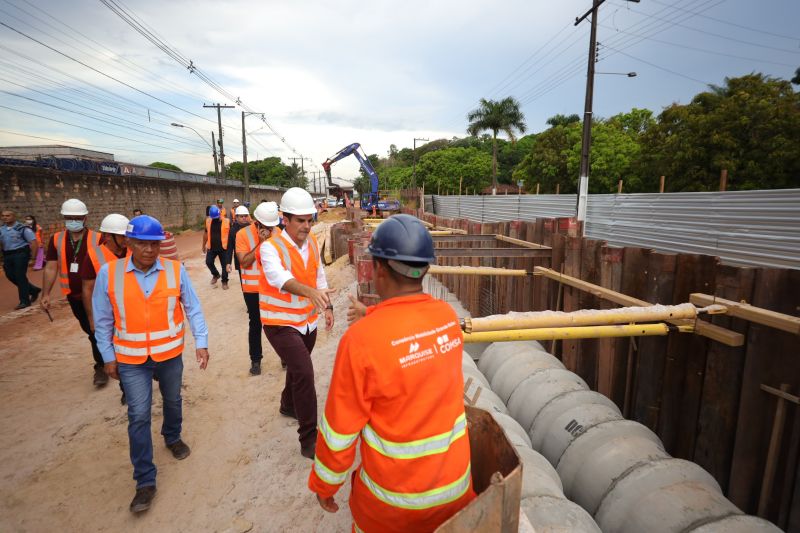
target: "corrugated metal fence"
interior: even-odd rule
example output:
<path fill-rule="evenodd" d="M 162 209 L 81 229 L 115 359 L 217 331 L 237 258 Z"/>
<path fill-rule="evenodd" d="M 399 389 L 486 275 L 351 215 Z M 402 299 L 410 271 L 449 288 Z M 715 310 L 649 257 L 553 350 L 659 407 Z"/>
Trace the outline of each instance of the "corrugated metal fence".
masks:
<path fill-rule="evenodd" d="M 735 265 L 800 269 L 800 189 L 778 190 L 648 194 L 594 195 L 589 196 L 585 233 L 587 237 L 609 241 L 610 245 L 647 247 L 661 251 L 706 254 L 720 257 L 726 263 Z M 431 207 L 436 215 L 452 218 L 464 218 L 479 222 L 493 222 L 515 220 L 531 220 L 544 217 L 567 217 L 575 215 L 576 195 L 500 195 L 496 196 L 438 196 L 426 197 L 426 211 Z"/>

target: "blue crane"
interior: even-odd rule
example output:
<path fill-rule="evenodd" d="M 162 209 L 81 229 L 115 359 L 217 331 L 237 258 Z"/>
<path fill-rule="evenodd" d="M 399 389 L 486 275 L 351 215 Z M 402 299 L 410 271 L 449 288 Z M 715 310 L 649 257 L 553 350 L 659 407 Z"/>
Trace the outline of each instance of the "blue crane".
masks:
<path fill-rule="evenodd" d="M 336 162 L 350 155 L 354 155 L 358 161 L 363 171 L 369 176 L 371 185 L 371 193 L 361 195 L 360 203 L 363 210 L 370 211 L 374 209 L 378 211 L 400 211 L 400 203 L 396 200 L 381 200 L 378 193 L 379 179 L 377 174 L 366 155 L 359 150 L 361 144 L 357 143 L 353 143 L 345 147 L 322 163 L 329 184 L 332 185 L 331 170 L 331 165 Z"/>

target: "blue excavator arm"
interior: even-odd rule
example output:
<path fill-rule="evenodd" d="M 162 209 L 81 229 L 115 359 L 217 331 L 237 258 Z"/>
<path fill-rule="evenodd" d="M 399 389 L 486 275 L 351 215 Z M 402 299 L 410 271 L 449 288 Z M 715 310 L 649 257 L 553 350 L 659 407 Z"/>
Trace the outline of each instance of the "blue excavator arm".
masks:
<path fill-rule="evenodd" d="M 395 211 L 400 209 L 400 204 L 396 201 L 381 201 L 378 193 L 379 181 L 377 173 L 374 169 L 366 155 L 359 151 L 360 143 L 351 143 L 321 164 L 325 171 L 328 182 L 332 184 L 331 171 L 331 165 L 340 160 L 353 154 L 358 161 L 362 169 L 370 177 L 371 192 L 361 198 L 361 208 L 370 211 L 374 208 L 380 211 Z"/>

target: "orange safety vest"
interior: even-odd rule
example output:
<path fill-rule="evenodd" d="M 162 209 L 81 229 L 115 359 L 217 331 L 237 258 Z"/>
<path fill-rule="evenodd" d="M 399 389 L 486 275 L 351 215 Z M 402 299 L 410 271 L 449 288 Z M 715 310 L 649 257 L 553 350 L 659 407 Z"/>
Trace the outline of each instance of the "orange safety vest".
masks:
<path fill-rule="evenodd" d="M 255 260 L 249 268 L 245 268 L 240 262 L 240 272 L 243 292 L 248 293 L 258 293 L 262 277 L 265 284 L 267 282 L 263 274 L 258 247 L 258 231 L 254 223 L 239 230 L 236 235 L 236 241 L 235 252 L 239 252 L 248 253 L 256 248 Z M 279 235 L 281 231 L 276 225 L 272 231 L 271 237 Z"/>
<path fill-rule="evenodd" d="M 43 236 L 42 232 L 42 228 L 41 226 L 37 224 L 36 227 L 35 234 L 37 241 L 38 245 L 41 246 L 43 245 L 43 239 L 42 241 Z"/>
<path fill-rule="evenodd" d="M 95 273 L 98 273 L 101 267 L 108 262 L 120 259 L 103 244 L 96 243 L 98 244 L 93 244 L 88 247 L 87 252 L 94 268 Z"/>
<path fill-rule="evenodd" d="M 318 317 L 317 309 L 309 298 L 298 296 L 274 287 L 267 282 L 266 276 L 262 274 L 260 278 L 259 293 L 259 304 L 261 321 L 263 325 L 303 327 L 316 321 Z M 283 268 L 290 272 L 298 282 L 316 288 L 317 270 L 319 266 L 319 248 L 315 236 L 309 233 L 308 237 L 308 261 L 305 265 L 299 251 L 295 246 L 291 246 L 280 234 L 273 236 L 266 242 L 277 250 Z M 256 259 L 260 263 L 260 251 Z"/>
<path fill-rule="evenodd" d="M 220 217 L 222 222 L 221 229 L 221 238 L 223 249 L 227 251 L 229 233 L 230 227 L 230 221 L 224 217 L 224 215 Z M 206 218 L 206 229 L 207 237 L 206 246 L 209 250 L 211 247 L 211 218 Z"/>
<path fill-rule="evenodd" d="M 109 285 L 108 292 L 114 315 L 114 325 L 113 342 L 117 361 L 121 363 L 134 364 L 144 363 L 149 356 L 155 361 L 160 362 L 176 357 L 182 353 L 184 344 L 184 315 L 180 299 L 180 263 L 169 259 L 159 258 L 164 269 L 159 271 L 155 286 L 149 297 L 145 296 L 133 272 L 125 272 L 130 258 L 110 262 L 108 268 Z"/>
<path fill-rule="evenodd" d="M 308 482 L 309 488 L 323 498 L 332 496 L 346 480 L 356 453 L 356 441 L 360 438 L 361 463 L 352 475 L 352 490 L 349 502 L 356 532 L 433 531 L 475 497 L 471 480 L 470 448 L 463 399 L 462 353 L 463 337 L 456 314 L 449 305 L 425 293 L 389 299 L 368 309 L 366 316 L 352 325 L 341 339 L 337 352 L 324 414 L 320 423 L 314 461 Z"/>
<path fill-rule="evenodd" d="M 54 234 L 54 242 L 58 256 L 59 268 L 59 283 L 62 294 L 66 295 L 70 294 L 69 277 L 69 268 L 66 251 L 66 242 L 68 231 L 64 230 Z M 99 244 L 100 234 L 88 228 L 84 237 L 85 242 L 81 242 L 81 246 L 87 245 L 90 248 Z"/>

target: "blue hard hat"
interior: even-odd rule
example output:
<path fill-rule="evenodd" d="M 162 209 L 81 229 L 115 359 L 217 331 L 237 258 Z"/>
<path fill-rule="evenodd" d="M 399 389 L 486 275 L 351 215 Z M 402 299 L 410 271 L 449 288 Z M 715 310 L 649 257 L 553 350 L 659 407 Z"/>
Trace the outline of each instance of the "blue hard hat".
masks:
<path fill-rule="evenodd" d="M 375 231 L 367 250 L 372 256 L 396 261 L 416 263 L 426 263 L 430 264 L 436 262 L 433 239 L 427 229 L 416 217 L 406 214 L 398 214 L 390 217 L 381 223 Z"/>
<path fill-rule="evenodd" d="M 216 219 L 220 217 L 220 210 L 216 205 L 212 205 L 209 209 L 209 217 L 213 219 Z"/>
<path fill-rule="evenodd" d="M 130 220 L 125 235 L 127 237 L 141 240 L 160 241 L 166 238 L 162 225 L 157 219 L 148 215 L 140 215 Z"/>

